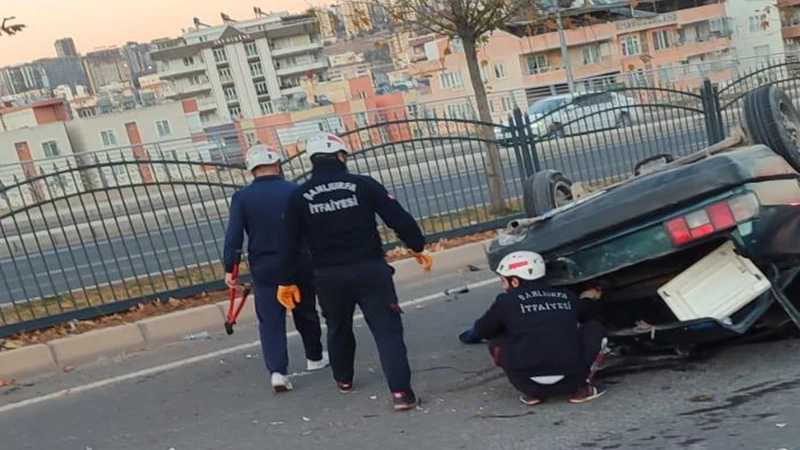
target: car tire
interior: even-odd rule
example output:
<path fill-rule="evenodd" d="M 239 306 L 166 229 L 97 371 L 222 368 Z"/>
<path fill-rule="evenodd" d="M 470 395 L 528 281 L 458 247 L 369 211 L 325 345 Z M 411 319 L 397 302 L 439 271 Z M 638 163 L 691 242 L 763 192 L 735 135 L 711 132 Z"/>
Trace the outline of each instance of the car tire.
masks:
<path fill-rule="evenodd" d="M 524 184 L 523 195 L 523 204 L 527 217 L 537 217 L 566 203 L 572 202 L 572 181 L 567 178 L 560 172 L 553 170 L 546 170 L 538 172 L 526 180 Z"/>
<path fill-rule="evenodd" d="M 755 89 L 747 93 L 744 100 L 744 125 L 747 133 L 753 142 L 767 146 L 785 159 L 796 170 L 800 171 L 800 115 L 787 94 L 777 86 L 767 85 Z"/>

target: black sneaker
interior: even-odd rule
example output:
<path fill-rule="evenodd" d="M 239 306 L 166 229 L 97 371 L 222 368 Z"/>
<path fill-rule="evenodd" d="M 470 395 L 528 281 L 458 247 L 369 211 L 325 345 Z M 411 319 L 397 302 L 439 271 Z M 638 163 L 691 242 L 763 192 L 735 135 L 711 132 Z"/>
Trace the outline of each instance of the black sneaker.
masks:
<path fill-rule="evenodd" d="M 353 388 L 353 383 L 351 382 L 341 382 L 337 381 L 336 383 L 338 388 L 341 393 L 348 393 L 352 392 Z"/>
<path fill-rule="evenodd" d="M 414 393 L 400 392 L 392 392 L 393 404 L 395 411 L 400 411 L 413 409 L 417 407 L 419 403 L 418 399 Z"/>
<path fill-rule="evenodd" d="M 575 393 L 569 397 L 569 402 L 575 404 L 580 404 L 585 403 L 598 398 L 605 394 L 605 390 L 601 389 L 590 383 L 586 383 Z"/>

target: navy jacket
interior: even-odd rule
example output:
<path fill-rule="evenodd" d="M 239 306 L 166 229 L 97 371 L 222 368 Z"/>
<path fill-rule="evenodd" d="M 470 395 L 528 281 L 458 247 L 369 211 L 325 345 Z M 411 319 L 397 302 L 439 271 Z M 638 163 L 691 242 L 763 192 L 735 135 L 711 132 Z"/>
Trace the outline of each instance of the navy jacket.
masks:
<path fill-rule="evenodd" d="M 255 280 L 261 283 L 278 285 L 283 274 L 281 268 L 281 252 L 285 238 L 284 218 L 287 204 L 291 195 L 297 188 L 297 184 L 286 180 L 280 175 L 258 177 L 249 185 L 233 194 L 231 202 L 228 225 L 223 252 L 223 262 L 226 273 L 232 272 L 234 266 L 238 261 L 238 252 L 242 249 L 245 232 L 248 238 L 248 260 L 251 272 Z M 299 245 L 296 250 L 300 254 L 295 257 L 307 262 L 307 252 Z M 290 273 L 286 276 L 298 276 L 302 273 Z"/>
<path fill-rule="evenodd" d="M 296 190 L 289 201 L 286 218 L 287 236 L 286 243 L 284 280 L 297 266 L 298 249 L 304 237 L 308 244 L 314 269 L 319 269 L 373 260 L 384 260 L 384 255 L 381 238 L 377 229 L 376 213 L 412 251 L 424 251 L 425 239 L 415 220 L 379 182 L 369 177 L 349 173 L 345 164 L 337 160 L 324 160 L 315 162 L 311 178 Z"/>
<path fill-rule="evenodd" d="M 531 371 L 544 375 L 567 375 L 581 370 L 583 350 L 583 343 L 578 330 L 579 323 L 591 316 L 596 302 L 579 299 L 576 294 L 568 290 L 549 286 L 542 282 L 526 282 L 518 288 L 499 295 L 486 313 L 476 321 L 473 327 L 475 340 L 491 339 L 500 337 L 504 347 L 500 351 L 500 366 L 506 369 Z"/>

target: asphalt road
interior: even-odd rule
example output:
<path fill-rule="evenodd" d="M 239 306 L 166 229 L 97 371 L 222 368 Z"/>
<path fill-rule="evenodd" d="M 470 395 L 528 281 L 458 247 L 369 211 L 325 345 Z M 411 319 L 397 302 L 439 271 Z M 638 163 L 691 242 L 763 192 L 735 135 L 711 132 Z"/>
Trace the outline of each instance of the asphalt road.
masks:
<path fill-rule="evenodd" d="M 363 322 L 357 322 L 358 349 L 355 393 L 344 395 L 335 390 L 328 371 L 294 376 L 295 391 L 278 396 L 269 392 L 267 375 L 256 346 L 215 354 L 194 363 L 172 363 L 177 359 L 192 357 L 255 340 L 255 328 L 241 328 L 231 337 L 213 336 L 211 340 L 186 342 L 119 361 L 101 363 L 42 380 L 19 380 L 19 386 L 0 390 L 0 411 L 14 403 L 61 391 L 54 399 L 0 412 L 0 435 L 3 449 L 149 450 L 288 449 L 565 449 L 800 449 L 800 407 L 795 400 L 800 388 L 800 345 L 796 340 L 734 347 L 706 361 L 655 371 L 601 377 L 598 381 L 609 389 L 604 397 L 586 405 L 571 405 L 559 398 L 532 408 L 521 405 L 482 345 L 464 346 L 457 341 L 456 335 L 487 307 L 499 286 L 494 284 L 454 298 L 440 299 L 405 307 L 406 334 L 414 376 L 413 382 L 424 403 L 419 410 L 402 413 L 392 412 L 372 340 Z M 403 299 L 457 285 L 460 279 L 434 279 L 427 286 L 404 290 Z M 301 371 L 302 349 L 295 336 L 289 341 L 293 370 Z M 161 364 L 172 364 L 163 370 L 129 374 Z"/>
<path fill-rule="evenodd" d="M 158 274 L 175 269 L 220 259 L 227 217 L 195 220 L 188 214 L 183 216 L 175 215 L 164 223 L 153 223 L 146 233 L 105 240 L 86 240 L 67 249 L 36 251 L 35 245 L 28 251 L 0 261 L 0 303 L 51 296 L 71 290 L 127 279 L 136 279 L 147 282 L 149 274 Z M 549 151 L 539 154 L 540 168 L 561 170 L 573 180 L 591 180 L 631 172 L 635 162 L 658 153 L 687 154 L 702 148 L 706 143 L 705 131 L 699 129 L 692 132 L 676 133 L 667 130 L 658 138 L 650 130 L 614 142 L 595 135 L 549 143 Z M 467 155 L 462 168 L 456 161 L 433 163 L 435 178 L 388 179 L 382 180 L 416 218 L 461 210 L 488 203 L 489 197 L 485 172 L 474 159 L 482 156 Z M 519 164 L 515 158 L 506 158 L 504 168 L 508 196 L 522 196 Z M 466 226 L 475 220 L 465 217 L 452 226 Z"/>

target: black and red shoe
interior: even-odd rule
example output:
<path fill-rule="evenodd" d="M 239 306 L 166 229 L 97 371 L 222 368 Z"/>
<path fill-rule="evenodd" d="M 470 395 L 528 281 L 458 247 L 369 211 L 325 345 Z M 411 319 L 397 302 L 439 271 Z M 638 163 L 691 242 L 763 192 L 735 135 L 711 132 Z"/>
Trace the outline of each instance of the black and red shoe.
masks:
<path fill-rule="evenodd" d="M 596 399 L 600 397 L 605 394 L 605 390 L 601 389 L 590 383 L 585 383 L 579 390 L 569 397 L 569 402 L 575 404 L 580 404 L 588 402 Z"/>
<path fill-rule="evenodd" d="M 416 408 L 419 404 L 419 400 L 413 392 L 392 392 L 393 406 L 396 411 L 401 411 L 408 410 Z"/>
<path fill-rule="evenodd" d="M 349 393 L 353 391 L 353 383 L 351 382 L 343 382 L 337 381 L 336 383 L 338 388 L 341 393 Z"/>

